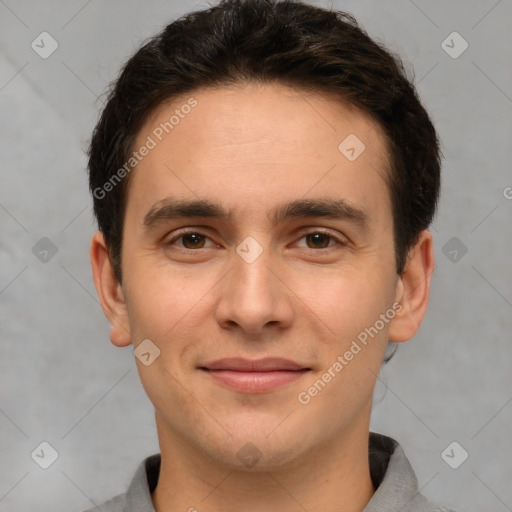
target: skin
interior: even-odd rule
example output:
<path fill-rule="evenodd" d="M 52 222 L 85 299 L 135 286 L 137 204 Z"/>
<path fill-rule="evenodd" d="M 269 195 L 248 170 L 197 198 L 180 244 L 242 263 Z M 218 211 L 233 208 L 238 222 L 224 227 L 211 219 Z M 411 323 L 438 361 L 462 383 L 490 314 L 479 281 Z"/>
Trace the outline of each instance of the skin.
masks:
<path fill-rule="evenodd" d="M 200 511 L 362 511 L 374 492 L 368 466 L 368 435 L 373 391 L 388 340 L 404 342 L 415 335 L 426 311 L 434 262 L 431 234 L 424 230 L 410 253 L 403 275 L 396 274 L 390 194 L 385 180 L 389 165 L 386 139 L 379 125 L 362 112 L 334 98 L 295 90 L 282 85 L 240 85 L 197 91 L 156 109 L 139 133 L 134 147 L 142 145 L 153 129 L 193 96 L 199 104 L 135 167 L 129 187 L 122 248 L 122 285 L 115 280 L 102 233 L 95 233 L 90 247 L 94 280 L 105 315 L 112 324 L 111 342 L 120 348 L 150 339 L 162 352 L 148 367 L 136 360 L 141 381 L 154 407 L 162 460 L 159 482 L 151 497 L 157 512 Z M 197 367 L 219 358 L 236 356 L 248 358 L 285 357 L 311 369 L 296 381 L 264 394 L 240 393 L 219 384 Z M 291 218 L 275 224 L 270 213 L 285 201 L 319 199 L 342 199 L 367 213 L 367 227 L 345 218 Z M 162 220 L 149 229 L 143 226 L 144 216 L 164 199 L 209 199 L 232 211 L 232 219 L 182 218 Z M 374 324 L 397 301 L 403 308 L 306 406 L 297 401 L 298 393 L 307 390 L 348 349 L 358 334 Z M 355 161 L 349 161 L 337 148 L 349 134 L 355 134 L 367 147 Z M 263 250 L 256 260 L 248 264 L 235 250 L 248 235 L 254 238 Z M 250 441 L 261 457 L 253 467 L 246 466 L 236 454 Z M 205 236 L 197 246 L 190 237 L 173 239 L 185 228 Z M 307 237 L 321 231 L 329 236 Z"/>

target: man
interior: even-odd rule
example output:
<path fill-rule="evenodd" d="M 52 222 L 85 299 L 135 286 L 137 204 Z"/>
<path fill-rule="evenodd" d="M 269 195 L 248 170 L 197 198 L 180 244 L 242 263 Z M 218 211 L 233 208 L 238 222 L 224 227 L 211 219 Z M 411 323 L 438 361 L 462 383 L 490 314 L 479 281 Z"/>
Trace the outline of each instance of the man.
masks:
<path fill-rule="evenodd" d="M 211 8 L 190 14 L 166 27 L 127 62 L 113 88 L 93 135 L 89 151 L 90 184 L 99 228 L 90 245 L 93 276 L 102 307 L 112 326 L 110 341 L 119 348 L 132 344 L 141 381 L 154 406 L 160 451 L 141 463 L 126 493 L 100 506 L 102 511 L 340 511 L 352 512 L 442 510 L 419 493 L 415 475 L 399 443 L 369 430 L 373 390 L 389 342 L 401 343 L 414 337 L 425 314 L 434 264 L 432 238 L 427 229 L 434 215 L 439 193 L 440 154 L 436 132 L 398 60 L 370 39 L 350 15 L 295 2 L 264 0 L 226 0 Z"/>

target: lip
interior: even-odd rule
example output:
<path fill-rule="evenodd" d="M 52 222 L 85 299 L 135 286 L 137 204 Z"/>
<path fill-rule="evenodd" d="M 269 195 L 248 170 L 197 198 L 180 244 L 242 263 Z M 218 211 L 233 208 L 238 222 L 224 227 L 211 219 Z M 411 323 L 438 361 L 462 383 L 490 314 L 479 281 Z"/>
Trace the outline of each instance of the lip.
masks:
<path fill-rule="evenodd" d="M 220 384 L 238 392 L 253 394 L 266 393 L 298 380 L 311 369 L 290 360 L 279 358 L 267 358 L 256 360 L 251 360 L 240 358 L 224 358 L 207 364 L 199 368 Z"/>
<path fill-rule="evenodd" d="M 253 360 L 242 358 L 225 358 L 207 363 L 202 367 L 211 370 L 227 370 L 245 372 L 266 372 L 284 370 L 301 370 L 310 369 L 305 366 L 288 359 L 280 358 L 266 358 Z"/>

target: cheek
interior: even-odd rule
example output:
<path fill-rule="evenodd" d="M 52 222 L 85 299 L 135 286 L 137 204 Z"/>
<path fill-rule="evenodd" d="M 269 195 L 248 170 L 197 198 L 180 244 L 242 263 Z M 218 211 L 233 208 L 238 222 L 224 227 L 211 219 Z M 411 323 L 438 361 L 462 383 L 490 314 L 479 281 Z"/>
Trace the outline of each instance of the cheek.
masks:
<path fill-rule="evenodd" d="M 328 407 L 334 403 L 344 404 L 342 408 L 331 413 L 341 422 L 347 413 L 346 407 L 356 409 L 366 406 L 372 395 L 376 377 L 379 372 L 387 342 L 387 332 L 392 316 L 388 315 L 388 322 L 383 321 L 381 315 L 386 315 L 392 304 L 391 284 L 384 274 L 366 272 L 360 277 L 355 271 L 345 275 L 340 273 L 337 280 L 326 282 L 321 293 L 310 293 L 308 305 L 320 317 L 316 324 L 326 335 L 319 334 L 317 338 L 322 369 L 308 384 L 314 386 L 318 379 L 330 382 L 324 388 L 321 382 L 316 383 L 316 388 L 321 389 L 317 396 L 322 396 L 313 407 Z M 310 389 L 314 394 L 316 389 Z M 323 328 L 328 325 L 328 330 Z"/>
<path fill-rule="evenodd" d="M 174 373 L 183 374 L 189 366 L 194 355 L 198 352 L 214 329 L 214 312 L 215 287 L 225 272 L 217 273 L 214 269 L 186 268 L 181 269 L 176 266 L 154 263 L 151 257 L 140 256 L 127 263 L 126 267 L 130 277 L 127 286 L 128 301 L 127 306 L 131 330 L 134 344 L 148 338 L 160 348 L 159 362 Z"/>
<path fill-rule="evenodd" d="M 303 301 L 302 309 L 311 311 L 313 315 L 309 314 L 325 336 L 319 336 L 319 341 L 323 341 L 328 344 L 334 343 L 340 348 L 355 339 L 360 332 L 373 325 L 390 306 L 394 291 L 389 279 L 374 265 L 373 270 L 369 267 L 364 269 L 355 267 L 333 270 L 321 273 L 304 278 L 304 274 L 295 276 L 295 282 L 291 287 Z"/>
<path fill-rule="evenodd" d="M 154 278 L 146 273 L 141 279 L 140 283 L 130 295 L 130 300 L 128 306 L 128 312 L 132 329 L 140 336 L 148 337 L 162 342 L 168 338 L 175 338 L 178 331 L 181 335 L 184 328 L 194 324 L 194 319 L 197 315 L 197 307 L 206 292 L 191 280 L 184 281 L 175 275 L 171 280 L 164 274 Z M 132 278 L 138 278 L 135 273 Z"/>
<path fill-rule="evenodd" d="M 288 268 L 281 276 L 291 291 L 284 291 L 281 300 L 289 301 L 296 313 L 295 321 L 299 326 L 305 319 L 317 333 L 318 340 L 330 343 L 354 337 L 361 331 L 373 324 L 388 307 L 394 291 L 384 278 L 385 274 L 375 264 L 363 266 L 352 265 L 342 268 L 317 268 L 307 271 Z M 215 285 L 223 274 L 213 270 L 207 272 L 183 270 L 150 264 L 142 257 L 127 259 L 125 265 L 127 303 L 132 331 L 138 337 L 165 340 L 171 331 L 183 336 L 185 327 L 190 327 L 193 333 L 209 313 L 205 311 L 206 303 L 210 303 L 211 312 L 213 316 L 215 297 Z"/>

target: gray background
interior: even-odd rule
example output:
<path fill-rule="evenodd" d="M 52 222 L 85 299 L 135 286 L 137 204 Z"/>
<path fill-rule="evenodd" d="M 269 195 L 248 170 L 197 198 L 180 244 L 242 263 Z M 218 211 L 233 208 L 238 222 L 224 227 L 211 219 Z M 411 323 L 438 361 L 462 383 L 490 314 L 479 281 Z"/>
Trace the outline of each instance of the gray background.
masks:
<path fill-rule="evenodd" d="M 88 256 L 89 240 L 95 229 L 87 187 L 84 151 L 102 103 L 100 95 L 128 56 L 147 38 L 180 14 L 205 6 L 206 2 L 145 0 L 141 2 L 0 0 L 0 98 L 1 102 L 0 275 L 1 327 L 0 387 L 0 511 L 79 511 L 125 490 L 139 461 L 158 450 L 152 407 L 139 382 L 131 348 L 117 349 L 110 344 L 108 326 L 95 297 Z M 511 422 L 512 418 L 511 349 L 512 288 L 511 245 L 512 182 L 512 88 L 511 1 L 362 1 L 334 2 L 334 7 L 352 12 L 369 33 L 402 55 L 442 139 L 444 156 L 442 201 L 433 229 L 437 260 L 429 312 L 416 339 L 401 346 L 394 360 L 383 370 L 377 389 L 371 428 L 399 439 L 417 473 L 420 488 L 431 498 L 464 511 L 512 511 Z M 58 459 L 45 471 L 32 460 L 31 453 L 44 440 L 58 451 Z M 30 46 L 42 31 L 48 31 L 60 46 L 48 59 L 42 59 Z M 449 467 L 440 454 L 454 440 L 470 454 L 458 470 Z M 455 30 L 470 44 L 456 60 L 445 52 L 440 43 Z M 42 237 L 50 238 L 58 252 L 44 263 L 31 250 Z"/>

